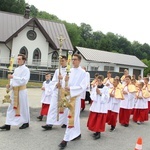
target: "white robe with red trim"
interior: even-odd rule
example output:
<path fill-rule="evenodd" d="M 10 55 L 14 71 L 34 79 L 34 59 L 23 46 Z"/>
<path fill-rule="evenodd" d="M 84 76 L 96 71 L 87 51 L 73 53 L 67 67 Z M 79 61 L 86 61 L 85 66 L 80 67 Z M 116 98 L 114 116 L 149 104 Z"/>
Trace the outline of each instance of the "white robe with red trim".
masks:
<path fill-rule="evenodd" d="M 74 127 L 69 129 L 67 125 L 66 131 L 64 137 L 64 139 L 62 140 L 69 141 L 70 141 L 75 138 L 81 134 L 80 125 L 80 114 L 81 100 L 81 96 L 86 89 L 87 87 L 86 76 L 86 72 L 80 67 L 76 68 L 72 68 L 71 71 L 71 72 L 69 76 L 69 80 L 68 84 L 70 89 L 70 95 L 71 97 L 78 96 L 76 97 L 75 108 L 74 123 Z"/>
<path fill-rule="evenodd" d="M 57 107 L 58 103 L 58 87 L 57 89 L 56 85 L 58 82 L 59 70 L 57 69 L 54 74 L 52 81 L 53 93 L 51 97 L 51 103 L 50 108 L 48 112 L 46 123 L 47 124 L 55 125 L 59 125 L 66 124 L 67 126 L 67 117 L 68 111 L 67 107 L 65 110 L 64 108 L 64 112 L 63 114 L 59 114 L 59 121 L 57 121 L 57 111 L 58 105 Z M 65 68 L 61 68 L 60 72 L 63 78 L 66 76 L 66 66 Z M 62 81 L 59 82 L 62 84 Z"/>
<path fill-rule="evenodd" d="M 46 104 L 50 104 L 50 102 L 52 98 L 53 90 L 52 81 L 51 81 L 48 83 L 45 82 L 47 81 L 44 81 L 42 87 L 43 87 L 46 89 L 42 91 L 41 103 Z"/>
<path fill-rule="evenodd" d="M 26 89 L 19 91 L 19 98 L 20 112 L 20 116 L 15 116 L 15 110 L 13 108 L 14 97 L 14 93 L 12 87 L 18 86 L 22 86 L 27 84 L 29 80 L 30 76 L 30 72 L 28 68 L 24 65 L 17 67 L 14 71 L 13 75 L 13 79 L 11 79 L 10 84 L 10 89 L 12 89 L 11 96 L 10 94 L 11 102 L 11 103 L 7 110 L 6 123 L 4 124 L 11 125 L 21 125 L 25 123 L 29 123 L 30 120 L 29 109 L 27 94 L 27 89 Z"/>

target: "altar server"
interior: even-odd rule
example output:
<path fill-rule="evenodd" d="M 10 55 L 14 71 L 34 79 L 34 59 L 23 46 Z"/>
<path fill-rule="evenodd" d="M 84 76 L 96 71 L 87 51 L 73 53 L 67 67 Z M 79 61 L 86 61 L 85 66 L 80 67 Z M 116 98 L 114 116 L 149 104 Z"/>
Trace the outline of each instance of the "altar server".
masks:
<path fill-rule="evenodd" d="M 121 101 L 120 105 L 119 120 L 120 124 L 124 126 L 124 127 L 128 127 L 129 125 L 129 121 L 132 110 L 134 107 L 134 99 L 136 91 L 137 91 L 135 85 L 131 84 L 131 75 L 130 77 L 129 75 L 125 77 L 125 84 L 123 88 L 124 99 L 125 100 Z"/>
<path fill-rule="evenodd" d="M 141 81 L 138 85 L 138 90 L 136 94 L 135 101 L 135 106 L 133 117 L 133 121 L 137 122 L 138 125 L 139 123 L 139 125 L 145 121 L 147 121 L 148 115 L 148 110 L 147 112 L 148 106 L 148 100 L 150 97 L 150 93 L 145 89 L 143 89 L 144 83 L 142 82 Z"/>
<path fill-rule="evenodd" d="M 105 125 L 107 116 L 108 106 L 109 95 L 109 91 L 108 87 L 103 85 L 103 83 L 104 77 L 101 75 L 99 75 L 97 79 L 98 83 L 98 85 L 94 87 L 94 88 L 91 94 L 91 99 L 92 97 L 93 102 L 90 108 L 90 112 L 87 124 L 88 129 L 94 132 L 93 137 L 96 140 L 100 138 L 101 136 L 101 132 L 104 132 L 105 130 Z"/>
<path fill-rule="evenodd" d="M 117 117 L 120 109 L 120 104 L 121 100 L 124 100 L 124 96 L 122 90 L 123 89 L 118 86 L 119 85 L 119 81 L 118 79 L 114 79 L 113 83 L 113 87 L 111 88 L 110 88 L 109 92 L 110 96 L 108 104 L 109 108 L 107 116 L 107 121 L 108 125 L 111 125 L 111 129 L 110 130 L 111 132 L 115 130 L 117 121 Z"/>
<path fill-rule="evenodd" d="M 58 95 L 59 91 L 58 93 L 59 87 L 60 89 L 62 85 L 62 81 L 66 74 L 67 57 L 65 56 L 61 56 L 60 65 L 61 63 L 60 74 L 59 73 L 59 69 L 56 70 L 52 79 L 52 86 L 54 87 L 53 89 L 53 93 L 52 95 L 50 108 L 48 112 L 46 123 L 46 125 L 43 125 L 42 128 L 44 128 L 46 130 L 51 130 L 54 124 L 55 125 L 63 125 L 60 127 L 65 128 L 66 128 L 67 123 L 67 119 L 68 109 L 64 109 L 64 112 L 58 112 Z M 59 115 L 59 120 L 57 120 L 57 115 Z"/>
<path fill-rule="evenodd" d="M 66 92 L 68 92 L 71 94 L 67 96 L 69 104 L 70 108 L 69 106 L 68 119 L 67 126 L 65 134 L 63 140 L 59 145 L 60 148 L 62 149 L 66 147 L 67 146 L 67 142 L 81 138 L 80 120 L 80 113 L 81 101 L 81 97 L 83 93 L 86 89 L 87 87 L 86 76 L 86 72 L 80 67 L 81 57 L 79 54 L 74 54 L 72 60 L 73 67 L 70 72 L 69 77 L 68 74 L 65 78 L 65 82 L 68 82 L 68 87 L 65 87 Z"/>
<path fill-rule="evenodd" d="M 26 86 L 29 80 L 30 76 L 30 72 L 28 68 L 25 64 L 26 58 L 26 56 L 22 54 L 18 54 L 18 59 L 17 57 L 18 64 L 19 66 L 15 69 L 13 74 L 11 76 L 9 73 L 8 78 L 12 80 L 10 80 L 10 85 L 7 85 L 7 88 L 9 88 L 12 90 L 10 100 L 11 98 L 11 103 L 8 108 L 7 110 L 6 121 L 4 126 L 0 127 L 0 129 L 5 130 L 10 130 L 11 126 L 15 126 L 22 125 L 18 128 L 20 129 L 24 129 L 29 127 L 30 116 L 29 113 L 29 108 L 27 95 L 27 91 Z"/>
<path fill-rule="evenodd" d="M 41 99 L 42 107 L 40 112 L 40 116 L 37 117 L 37 120 L 38 118 L 41 122 L 43 118 L 43 116 L 47 116 L 50 105 L 50 100 L 51 102 L 53 92 L 53 88 L 51 80 L 51 75 L 50 73 L 46 73 L 45 75 L 45 79 L 46 79 L 43 83 L 41 90 L 42 90 L 42 95 Z"/>

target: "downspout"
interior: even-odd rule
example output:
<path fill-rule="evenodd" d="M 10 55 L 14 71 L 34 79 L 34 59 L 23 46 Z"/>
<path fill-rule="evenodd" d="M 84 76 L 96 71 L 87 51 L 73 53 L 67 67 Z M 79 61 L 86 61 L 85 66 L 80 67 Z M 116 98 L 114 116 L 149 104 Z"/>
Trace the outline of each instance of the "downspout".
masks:
<path fill-rule="evenodd" d="M 12 53 L 11 48 L 8 48 L 10 47 L 5 43 L 5 45 L 10 51 L 9 57 L 11 57 L 11 51 Z"/>

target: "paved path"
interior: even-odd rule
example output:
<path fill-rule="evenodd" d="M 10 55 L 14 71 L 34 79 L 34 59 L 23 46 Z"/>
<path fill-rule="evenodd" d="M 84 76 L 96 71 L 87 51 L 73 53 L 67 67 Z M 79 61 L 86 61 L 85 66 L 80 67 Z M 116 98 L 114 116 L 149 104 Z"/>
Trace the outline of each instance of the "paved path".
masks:
<path fill-rule="evenodd" d="M 18 127 L 12 127 L 10 131 L 0 131 L 0 150 L 59 150 L 58 145 L 61 141 L 64 135 L 65 129 L 63 129 L 59 126 L 55 126 L 52 131 L 43 131 L 42 127 L 40 126 L 45 124 L 45 119 L 41 122 L 37 121 L 36 117 L 39 115 L 40 107 L 41 106 L 40 102 L 41 90 L 39 89 L 28 89 L 28 91 L 30 106 L 31 117 L 30 128 L 29 128 L 25 130 L 19 130 Z M 138 125 L 131 121 L 130 126 L 127 128 L 120 126 L 119 124 L 114 132 L 109 132 L 109 126 L 106 127 L 106 132 L 102 134 L 102 135 L 101 139 L 95 141 L 92 137 L 92 132 L 89 131 L 86 126 L 88 115 L 89 104 L 86 105 L 86 109 L 85 111 L 81 113 L 81 123 L 82 137 L 80 140 L 69 142 L 67 147 L 66 150 L 134 150 L 135 145 L 138 137 L 142 137 L 143 139 L 143 150 L 150 150 L 150 122 L 147 122 L 142 125 Z M 0 125 L 3 125 L 5 123 L 6 109 L 7 111 L 8 104 L 1 104 L 1 102 L 5 93 L 5 89 L 4 88 L 0 88 Z"/>

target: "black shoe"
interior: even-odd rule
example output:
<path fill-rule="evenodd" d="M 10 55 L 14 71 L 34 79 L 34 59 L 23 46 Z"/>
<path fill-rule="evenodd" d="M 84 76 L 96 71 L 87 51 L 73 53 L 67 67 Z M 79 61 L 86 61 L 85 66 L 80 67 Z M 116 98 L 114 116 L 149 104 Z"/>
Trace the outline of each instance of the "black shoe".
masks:
<path fill-rule="evenodd" d="M 20 127 L 18 128 L 20 129 L 25 129 L 29 127 L 29 123 L 25 123 Z"/>
<path fill-rule="evenodd" d="M 5 130 L 10 130 L 10 127 L 12 126 L 8 125 L 4 125 L 0 127 L 0 129 Z"/>
<path fill-rule="evenodd" d="M 52 125 L 45 125 L 41 127 L 44 128 L 46 130 L 52 130 Z"/>
<path fill-rule="evenodd" d="M 129 126 L 129 124 L 125 124 L 122 126 L 127 127 Z"/>
<path fill-rule="evenodd" d="M 81 133 L 80 135 L 70 141 L 72 141 L 77 140 L 81 138 Z"/>
<path fill-rule="evenodd" d="M 59 149 L 63 149 L 67 146 L 67 142 L 63 140 L 58 146 L 61 148 Z"/>
<path fill-rule="evenodd" d="M 101 133 L 99 132 L 98 131 L 96 136 L 94 136 L 95 141 L 96 140 L 101 138 Z"/>
<path fill-rule="evenodd" d="M 85 108 L 83 108 L 82 107 L 81 112 L 84 111 Z"/>
<path fill-rule="evenodd" d="M 68 126 L 64 124 L 60 127 L 62 128 L 66 128 Z"/>
<path fill-rule="evenodd" d="M 110 132 L 114 131 L 115 129 L 115 127 L 113 126 L 111 126 Z"/>
<path fill-rule="evenodd" d="M 141 125 L 141 122 L 139 121 L 136 122 L 138 123 L 136 124 Z"/>
<path fill-rule="evenodd" d="M 40 120 L 38 121 L 42 121 L 43 117 L 42 115 L 40 116 L 39 116 L 36 118 Z"/>
<path fill-rule="evenodd" d="M 98 132 L 94 132 L 96 133 L 93 133 L 93 137 L 97 136 L 98 134 Z"/>

